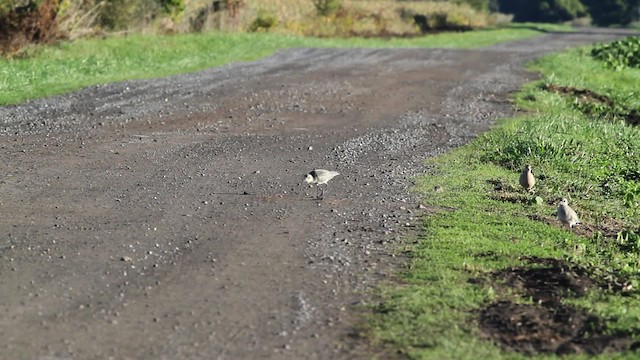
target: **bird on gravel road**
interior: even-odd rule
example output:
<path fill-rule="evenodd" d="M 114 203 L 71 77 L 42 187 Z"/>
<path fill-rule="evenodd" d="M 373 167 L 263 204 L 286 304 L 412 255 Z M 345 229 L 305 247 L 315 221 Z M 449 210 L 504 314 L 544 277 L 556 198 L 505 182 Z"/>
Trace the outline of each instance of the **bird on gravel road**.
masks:
<path fill-rule="evenodd" d="M 535 184 L 535 180 L 531 165 L 527 165 L 524 169 L 520 175 L 519 182 L 522 187 L 526 190 L 528 191 L 532 191 L 532 189 Z"/>
<path fill-rule="evenodd" d="M 340 174 L 335 171 L 320 169 L 315 169 L 308 173 L 305 177 L 304 181 L 309 184 L 316 184 L 318 191 L 322 191 L 316 196 L 319 200 L 323 199 L 324 191 L 319 185 L 325 184 L 325 187 L 328 187 L 328 182 L 336 176 Z"/>
<path fill-rule="evenodd" d="M 575 211 L 568 205 L 568 200 L 563 197 L 559 204 L 557 211 L 557 218 L 564 224 L 568 224 L 569 228 L 573 228 L 576 224 L 580 224 L 580 221 Z"/>

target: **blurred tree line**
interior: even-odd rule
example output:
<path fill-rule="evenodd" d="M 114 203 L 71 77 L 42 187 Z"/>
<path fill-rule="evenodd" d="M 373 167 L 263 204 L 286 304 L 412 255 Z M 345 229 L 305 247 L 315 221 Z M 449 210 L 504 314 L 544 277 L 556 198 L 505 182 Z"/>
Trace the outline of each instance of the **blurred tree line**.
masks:
<path fill-rule="evenodd" d="M 587 16 L 591 17 L 593 24 L 600 26 L 620 25 L 624 26 L 639 19 L 640 0 L 453 0 L 457 2 L 467 3 L 478 9 L 513 14 L 515 22 L 563 22 Z"/>

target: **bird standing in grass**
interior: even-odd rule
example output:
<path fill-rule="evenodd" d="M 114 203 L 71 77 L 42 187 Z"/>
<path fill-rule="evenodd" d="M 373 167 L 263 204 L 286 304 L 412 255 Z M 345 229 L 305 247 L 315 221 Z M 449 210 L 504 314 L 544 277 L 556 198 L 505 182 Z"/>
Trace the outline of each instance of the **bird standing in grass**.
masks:
<path fill-rule="evenodd" d="M 535 178 L 532 169 L 531 165 L 527 165 L 524 169 L 520 175 L 519 182 L 522 187 L 526 190 L 530 192 L 531 192 L 533 187 L 535 184 Z"/>
<path fill-rule="evenodd" d="M 576 212 L 568 205 L 568 200 L 563 197 L 559 204 L 557 211 L 557 216 L 560 221 L 564 224 L 568 225 L 572 229 L 576 224 L 580 224 L 580 221 Z"/>
<path fill-rule="evenodd" d="M 338 172 L 329 170 L 319 169 L 315 169 L 306 175 L 304 181 L 309 184 L 316 184 L 317 188 L 320 193 L 317 195 L 317 199 L 323 199 L 324 191 L 319 185 L 325 184 L 325 187 L 327 187 L 329 181 L 339 174 Z"/>

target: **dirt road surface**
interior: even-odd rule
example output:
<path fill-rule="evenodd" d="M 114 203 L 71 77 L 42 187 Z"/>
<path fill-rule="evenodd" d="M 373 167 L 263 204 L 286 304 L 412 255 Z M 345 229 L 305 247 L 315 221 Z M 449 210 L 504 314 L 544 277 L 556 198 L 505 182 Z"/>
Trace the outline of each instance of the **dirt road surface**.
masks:
<path fill-rule="evenodd" d="M 536 75 L 524 71 L 524 63 L 551 51 L 621 37 L 621 33 L 595 30 L 566 34 L 547 33 L 538 38 L 474 50 L 410 49 L 299 49 L 282 51 L 258 62 L 234 64 L 184 76 L 90 87 L 79 92 L 0 109 L 0 359 L 339 359 L 366 357 L 367 345 L 350 337 L 359 309 L 372 301 L 370 290 L 403 264 L 396 247 L 401 236 L 416 226 L 419 201 L 408 191 L 412 177 L 427 171 L 421 160 L 463 144 L 490 127 L 495 120 L 513 113 L 507 96 Z M 323 201 L 314 200 L 315 189 L 302 185 L 303 175 L 317 167 L 342 173 L 330 182 Z"/>

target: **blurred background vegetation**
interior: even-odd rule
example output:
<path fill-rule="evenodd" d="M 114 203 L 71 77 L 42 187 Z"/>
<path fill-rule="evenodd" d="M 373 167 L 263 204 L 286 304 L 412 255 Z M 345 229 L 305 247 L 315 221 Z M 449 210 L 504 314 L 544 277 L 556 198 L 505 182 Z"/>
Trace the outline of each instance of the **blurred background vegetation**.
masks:
<path fill-rule="evenodd" d="M 388 0 L 0 0 L 0 53 L 16 57 L 29 44 L 50 43 L 63 39 L 116 34 L 143 33 L 166 34 L 200 32 L 214 30 L 233 32 L 276 32 L 318 37 L 377 36 L 417 36 L 434 32 L 470 30 L 514 22 L 572 22 L 577 25 L 626 26 L 638 21 L 640 0 Z"/>

